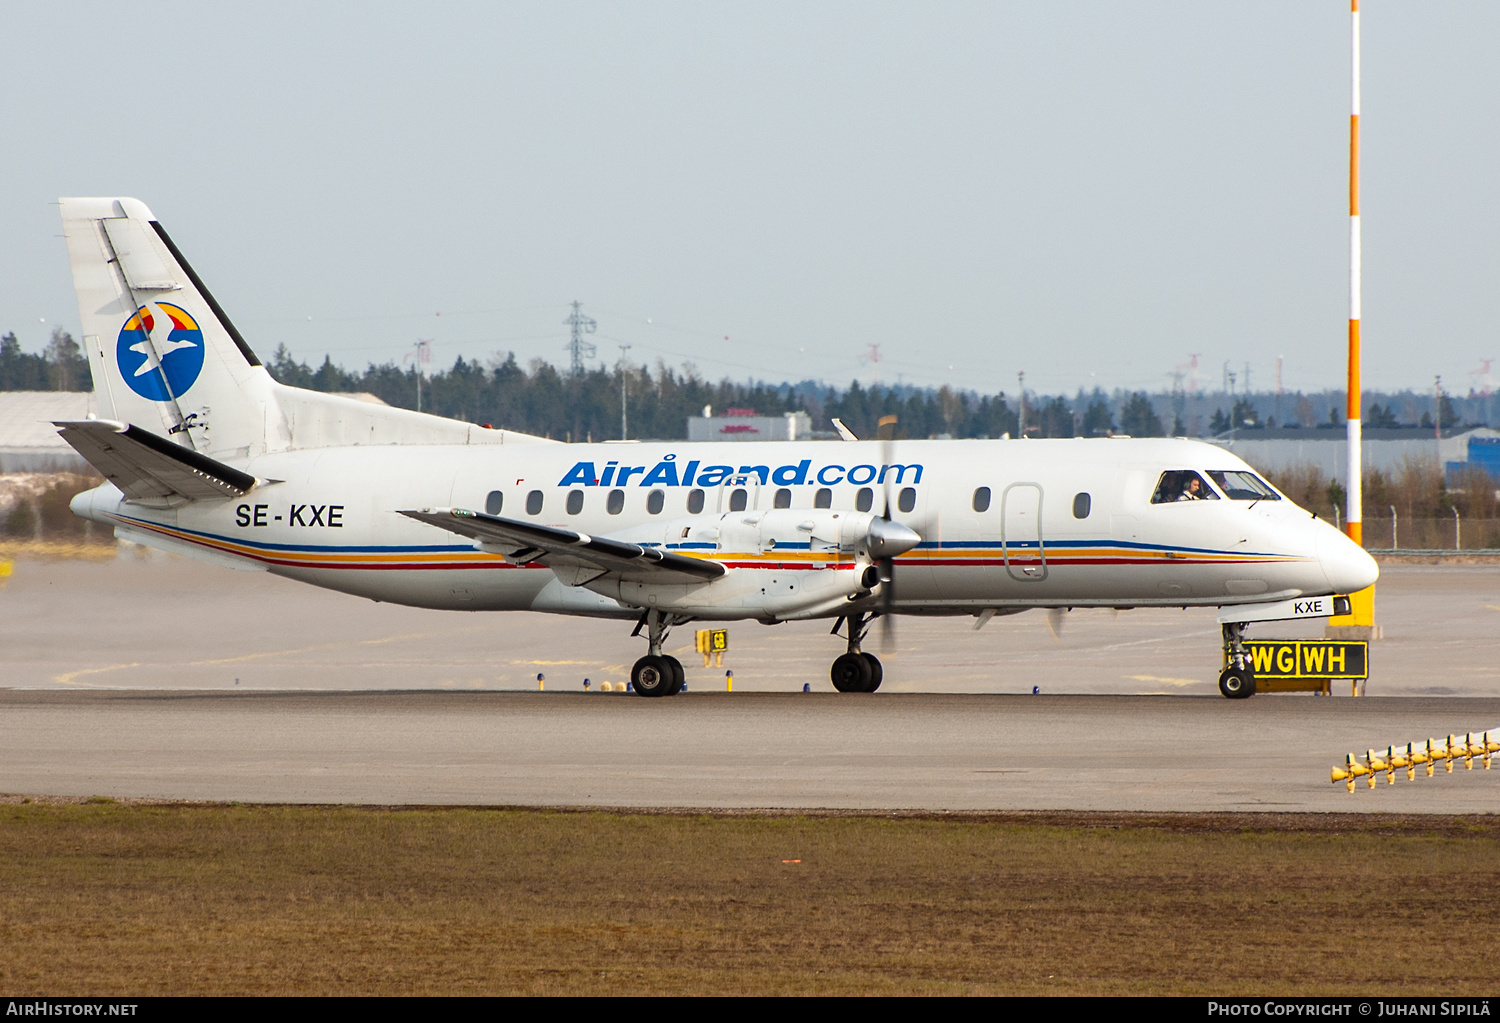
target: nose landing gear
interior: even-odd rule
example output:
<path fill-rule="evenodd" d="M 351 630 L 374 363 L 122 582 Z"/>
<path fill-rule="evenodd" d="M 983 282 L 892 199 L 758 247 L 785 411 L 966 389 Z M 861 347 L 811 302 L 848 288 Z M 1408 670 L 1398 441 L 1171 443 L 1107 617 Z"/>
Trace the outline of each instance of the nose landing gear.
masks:
<path fill-rule="evenodd" d="M 869 624 L 877 615 L 858 613 L 839 618 L 830 634 L 838 636 L 840 627 L 847 627 L 848 652 L 838 657 L 833 663 L 830 674 L 834 686 L 840 692 L 876 692 L 883 679 L 883 668 L 878 658 L 860 649 L 861 642 L 868 630 Z"/>
<path fill-rule="evenodd" d="M 635 663 L 630 672 L 634 693 L 644 697 L 671 696 L 680 692 L 685 680 L 685 671 L 680 661 L 674 657 L 662 653 L 662 646 L 672 626 L 678 623 L 677 616 L 653 610 L 647 612 L 632 635 L 638 635 L 643 625 L 648 628 L 649 652 Z"/>
<path fill-rule="evenodd" d="M 1256 693 L 1256 682 L 1249 656 L 1243 647 L 1243 640 L 1245 623 L 1234 622 L 1222 624 L 1222 631 L 1226 666 L 1219 676 L 1219 688 L 1223 696 L 1232 699 L 1248 698 Z"/>

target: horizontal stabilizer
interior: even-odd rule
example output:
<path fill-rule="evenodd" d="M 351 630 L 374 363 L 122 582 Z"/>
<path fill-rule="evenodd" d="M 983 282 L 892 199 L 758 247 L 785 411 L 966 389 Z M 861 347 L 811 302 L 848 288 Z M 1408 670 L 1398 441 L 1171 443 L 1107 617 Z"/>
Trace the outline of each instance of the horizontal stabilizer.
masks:
<path fill-rule="evenodd" d="M 725 568 L 716 562 L 693 558 L 623 541 L 591 536 L 567 529 L 532 524 L 462 509 L 403 510 L 401 514 L 476 540 L 503 553 L 513 563 L 537 562 L 554 569 L 595 568 L 594 577 L 609 573 L 631 578 L 648 578 L 664 581 L 671 576 L 685 577 L 683 582 L 715 579 L 725 574 Z"/>
<path fill-rule="evenodd" d="M 255 477 L 133 425 L 103 419 L 69 422 L 56 422 L 60 435 L 108 480 L 120 489 L 129 500 L 171 499 L 202 500 L 240 497 L 257 484 Z"/>

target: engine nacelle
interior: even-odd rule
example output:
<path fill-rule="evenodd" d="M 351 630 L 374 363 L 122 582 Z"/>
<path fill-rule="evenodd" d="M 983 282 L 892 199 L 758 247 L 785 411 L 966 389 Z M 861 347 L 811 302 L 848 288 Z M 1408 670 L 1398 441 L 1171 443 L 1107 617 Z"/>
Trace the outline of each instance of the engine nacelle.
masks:
<path fill-rule="evenodd" d="M 628 605 L 712 619 L 754 617 L 773 620 L 819 617 L 868 595 L 880 582 L 875 562 L 913 549 L 922 539 L 912 529 L 869 512 L 781 509 L 759 512 L 741 512 L 677 519 L 617 535 L 619 539 L 662 547 L 675 553 L 711 558 L 726 566 L 726 575 L 714 580 L 682 582 L 604 577 L 583 585 Z"/>

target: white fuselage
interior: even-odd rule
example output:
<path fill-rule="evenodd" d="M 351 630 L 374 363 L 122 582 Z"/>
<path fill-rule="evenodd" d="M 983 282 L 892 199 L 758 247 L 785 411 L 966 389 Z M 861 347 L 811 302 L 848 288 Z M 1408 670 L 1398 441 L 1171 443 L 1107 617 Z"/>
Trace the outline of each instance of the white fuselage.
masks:
<path fill-rule="evenodd" d="M 777 507 L 885 512 L 922 536 L 921 545 L 896 559 L 895 609 L 905 614 L 959 614 L 1042 606 L 1220 605 L 1349 592 L 1374 583 L 1375 564 L 1357 545 L 1288 500 L 1213 499 L 1152 504 L 1163 471 L 1247 470 L 1242 460 L 1211 444 L 1184 440 L 1095 440 L 911 440 L 876 442 L 521 444 L 372 444 L 267 453 L 235 464 L 264 481 L 242 498 L 155 507 L 125 501 L 110 484 L 80 496 L 73 506 L 81 515 L 112 523 L 126 537 L 236 567 L 268 570 L 289 578 L 378 600 L 431 608 L 540 611 L 635 618 L 641 607 L 565 581 L 545 566 L 513 564 L 459 536 L 398 514 L 403 509 L 456 507 L 642 543 L 766 573 L 766 581 L 849 566 L 812 556 L 794 537 L 736 549 L 726 528 L 717 544 L 685 536 L 687 526 L 743 523 Z M 737 606 L 722 617 L 780 617 Z"/>

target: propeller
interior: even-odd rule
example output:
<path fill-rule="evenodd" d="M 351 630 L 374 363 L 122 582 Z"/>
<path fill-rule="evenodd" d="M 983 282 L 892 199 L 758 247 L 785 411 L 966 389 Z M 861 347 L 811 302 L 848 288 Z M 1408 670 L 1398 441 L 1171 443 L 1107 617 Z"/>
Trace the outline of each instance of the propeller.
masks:
<path fill-rule="evenodd" d="M 896 649 L 894 610 L 895 602 L 894 554 L 888 554 L 875 560 L 882 586 L 880 619 L 881 649 L 884 654 L 895 655 Z M 892 465 L 898 421 L 897 415 L 885 415 L 878 420 L 877 435 L 882 445 L 882 466 Z M 882 521 L 891 523 L 891 484 L 889 471 L 884 471 Z"/>
<path fill-rule="evenodd" d="M 1047 624 L 1050 632 L 1055 641 L 1060 641 L 1067 609 L 1059 607 L 1047 608 Z"/>
<path fill-rule="evenodd" d="M 894 562 L 896 557 L 918 546 L 923 538 L 916 531 L 887 517 L 881 517 L 871 521 L 865 543 L 881 585 L 880 610 L 882 653 L 893 654 L 895 649 L 894 622 Z"/>

